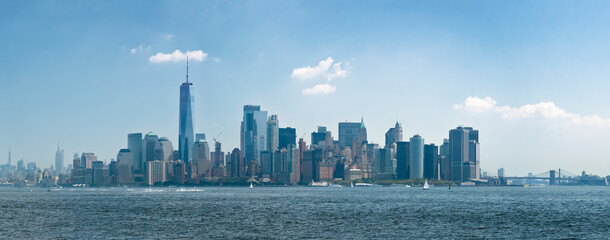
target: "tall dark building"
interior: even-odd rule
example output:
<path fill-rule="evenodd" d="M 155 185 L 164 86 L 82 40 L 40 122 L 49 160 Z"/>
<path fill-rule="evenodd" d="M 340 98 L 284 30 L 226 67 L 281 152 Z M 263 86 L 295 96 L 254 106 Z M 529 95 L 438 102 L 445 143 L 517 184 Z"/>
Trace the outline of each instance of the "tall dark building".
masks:
<path fill-rule="evenodd" d="M 438 179 L 439 174 L 438 173 L 439 168 L 438 167 L 438 158 L 439 160 L 438 153 L 438 146 L 437 146 L 433 144 L 428 144 L 424 145 L 424 173 L 423 177 L 427 179 Z"/>
<path fill-rule="evenodd" d="M 230 155 L 231 157 L 230 162 L 231 170 L 230 170 L 232 178 L 243 178 L 245 174 L 245 166 L 241 151 L 237 148 L 234 148 Z"/>
<path fill-rule="evenodd" d="M 463 182 L 478 178 L 478 170 L 480 166 L 478 166 L 479 160 L 479 156 L 478 131 L 470 127 L 462 127 L 460 126 L 455 129 L 450 130 L 449 135 L 449 155 L 452 166 L 452 180 Z"/>
<path fill-rule="evenodd" d="M 333 147 L 333 139 L 330 131 L 327 131 L 327 128 L 323 126 L 318 126 L 318 131 L 316 132 L 312 132 L 311 135 L 311 141 L 312 145 L 316 145 L 316 147 L 321 148 L 328 148 L 332 149 Z"/>
<path fill-rule="evenodd" d="M 279 141 L 278 148 L 281 149 L 286 149 L 291 148 L 290 145 L 291 145 L 296 148 L 296 130 L 297 129 L 288 127 L 286 128 L 279 128 Z"/>
<path fill-rule="evenodd" d="M 395 127 L 388 130 L 385 135 L 385 147 L 387 148 L 391 147 L 392 144 L 397 142 L 402 141 L 402 136 L 403 130 L 400 124 L 401 123 L 396 122 Z"/>
<path fill-rule="evenodd" d="M 339 146 L 342 148 L 348 146 L 352 149 L 355 141 L 357 146 L 360 146 L 362 143 L 367 141 L 367 131 L 362 118 L 360 123 L 354 122 L 341 122 L 338 124 L 339 134 Z"/>
<path fill-rule="evenodd" d="M 396 159 L 397 163 L 396 170 L 397 178 L 400 179 L 408 179 L 410 176 L 409 172 L 410 170 L 409 166 L 410 162 L 410 143 L 408 142 L 396 142 Z"/>

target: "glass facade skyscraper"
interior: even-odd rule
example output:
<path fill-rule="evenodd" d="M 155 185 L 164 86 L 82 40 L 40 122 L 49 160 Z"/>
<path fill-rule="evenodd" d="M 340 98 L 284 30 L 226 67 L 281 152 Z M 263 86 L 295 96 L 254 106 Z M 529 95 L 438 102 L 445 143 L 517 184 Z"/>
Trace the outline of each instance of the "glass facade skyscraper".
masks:
<path fill-rule="evenodd" d="M 193 118 L 193 105 L 194 101 L 193 90 L 193 84 L 188 81 L 188 59 L 187 61 L 187 65 L 186 82 L 182 83 L 180 90 L 180 97 L 179 120 L 179 155 L 180 159 L 187 163 L 190 162 L 192 156 L 191 151 L 194 141 Z"/>
<path fill-rule="evenodd" d="M 256 160 L 260 165 L 260 152 L 263 151 L 268 150 L 267 143 L 267 111 L 260 111 L 260 105 L 244 105 L 244 111 L 243 120 L 241 124 L 241 145 L 246 163 L 252 160 Z"/>

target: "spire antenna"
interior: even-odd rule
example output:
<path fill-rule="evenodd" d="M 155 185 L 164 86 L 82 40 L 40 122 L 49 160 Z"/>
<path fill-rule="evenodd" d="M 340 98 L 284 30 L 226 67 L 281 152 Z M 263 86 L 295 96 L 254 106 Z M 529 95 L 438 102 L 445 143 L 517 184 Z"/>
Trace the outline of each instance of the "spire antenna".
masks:
<path fill-rule="evenodd" d="M 188 56 L 187 54 L 186 63 L 186 83 L 188 83 Z"/>

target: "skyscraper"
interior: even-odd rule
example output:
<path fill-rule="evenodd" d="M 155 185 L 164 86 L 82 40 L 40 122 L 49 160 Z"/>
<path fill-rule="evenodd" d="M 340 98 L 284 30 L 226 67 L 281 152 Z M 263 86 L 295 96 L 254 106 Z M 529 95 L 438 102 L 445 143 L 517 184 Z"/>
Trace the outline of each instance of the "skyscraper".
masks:
<path fill-rule="evenodd" d="M 423 178 L 424 166 L 424 140 L 420 135 L 415 135 L 410 138 L 410 151 L 409 178 L 415 179 L 416 178 Z"/>
<path fill-rule="evenodd" d="M 193 149 L 193 154 L 192 159 L 193 161 L 197 167 L 197 171 L 198 175 L 206 175 L 211 168 L 213 167 L 213 163 L 210 159 L 210 153 L 209 146 L 206 140 L 204 139 L 198 139 L 195 143 Z"/>
<path fill-rule="evenodd" d="M 234 178 L 242 178 L 244 175 L 244 171 L 245 165 L 244 165 L 242 156 L 241 152 L 238 148 L 234 148 L 232 152 L 231 153 L 230 166 L 231 164 L 231 176 Z"/>
<path fill-rule="evenodd" d="M 410 172 L 409 168 L 410 162 L 409 157 L 410 159 L 410 143 L 408 142 L 397 142 L 396 145 L 396 160 L 397 164 L 396 169 L 396 175 L 398 179 L 408 179 L 409 177 Z"/>
<path fill-rule="evenodd" d="M 455 129 L 450 130 L 449 135 L 449 155 L 452 166 L 452 179 L 455 181 L 467 181 L 470 179 L 476 179 L 478 176 L 478 166 L 479 158 L 478 131 L 470 127 L 464 127 L 460 126 Z"/>
<path fill-rule="evenodd" d="M 436 179 L 440 176 L 439 169 L 438 158 L 439 160 L 438 153 L 438 148 L 439 147 L 434 144 L 428 144 L 424 145 L 424 154 L 423 177 L 427 179 Z"/>
<path fill-rule="evenodd" d="M 193 84 L 188 81 L 188 59 L 187 57 L 186 74 L 186 82 L 182 83 L 180 90 L 179 122 L 179 158 L 188 164 L 192 156 L 191 151 L 194 141 L 193 118 L 193 105 L 194 101 L 193 90 Z"/>
<path fill-rule="evenodd" d="M 271 152 L 278 150 L 279 140 L 279 123 L 278 116 L 276 115 L 271 115 L 268 120 L 267 124 L 268 150 Z"/>
<path fill-rule="evenodd" d="M 64 172 L 64 150 L 59 148 L 59 145 L 58 145 L 55 158 L 55 163 L 56 175 L 63 174 Z"/>
<path fill-rule="evenodd" d="M 278 148 L 281 149 L 287 149 L 291 148 L 296 147 L 296 130 L 297 129 L 288 127 L 286 128 L 279 128 L 279 141 Z"/>
<path fill-rule="evenodd" d="M 260 164 L 260 151 L 268 150 L 267 147 L 267 111 L 260 111 L 260 105 L 245 105 L 243 109 L 243 119 L 241 123 L 240 140 L 240 144 L 243 156 L 245 159 L 245 163 L 248 163 L 252 160 L 256 160 Z"/>
<path fill-rule="evenodd" d="M 97 161 L 97 156 L 93 153 L 82 153 L 81 159 L 80 162 L 80 168 L 91 169 L 92 167 L 92 163 L 95 161 Z"/>
<path fill-rule="evenodd" d="M 157 144 L 159 140 L 158 136 L 153 132 L 151 131 L 145 136 L 142 142 L 142 160 L 144 165 L 140 166 L 143 170 L 145 170 L 146 162 L 156 160 L 155 157 L 155 147 Z"/>
<path fill-rule="evenodd" d="M 330 131 L 327 131 L 327 128 L 324 126 L 318 126 L 318 131 L 316 132 L 312 132 L 311 135 L 311 144 L 314 145 L 319 148 L 333 148 L 333 140 L 332 135 Z"/>
<path fill-rule="evenodd" d="M 385 135 L 385 147 L 387 148 L 391 147 L 392 144 L 397 142 L 402 141 L 403 136 L 402 135 L 403 131 L 401 126 L 400 123 L 396 122 L 395 127 L 388 130 Z"/>
<path fill-rule="evenodd" d="M 348 146 L 354 149 L 353 143 L 356 142 L 356 147 L 358 147 L 363 143 L 361 142 L 367 141 L 367 131 L 362 118 L 360 123 L 356 122 L 341 122 L 338 124 L 339 134 L 339 144 L 341 148 Z"/>
<path fill-rule="evenodd" d="M 121 149 L 117 155 L 118 172 L 117 177 L 117 183 L 122 184 L 130 183 L 134 183 L 134 179 L 132 167 L 134 166 L 134 154 L 128 149 Z"/>
<path fill-rule="evenodd" d="M 133 160 L 132 167 L 133 170 L 138 172 L 143 171 L 142 167 L 144 166 L 142 159 L 142 149 L 143 145 L 142 141 L 143 137 L 142 138 L 142 133 L 130 133 L 132 134 L 128 134 L 128 149 L 132 152 L 133 156 Z"/>
<path fill-rule="evenodd" d="M 159 160 L 167 162 L 171 160 L 173 160 L 173 146 L 171 141 L 166 137 L 161 137 L 155 146 L 154 153 L 154 160 Z"/>

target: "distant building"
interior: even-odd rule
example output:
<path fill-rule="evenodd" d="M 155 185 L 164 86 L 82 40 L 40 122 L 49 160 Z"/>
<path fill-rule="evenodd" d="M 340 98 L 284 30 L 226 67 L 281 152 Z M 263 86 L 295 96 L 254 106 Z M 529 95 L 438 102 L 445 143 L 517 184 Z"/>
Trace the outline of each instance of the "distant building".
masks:
<path fill-rule="evenodd" d="M 409 169 L 410 161 L 410 142 L 406 142 L 402 141 L 404 142 L 396 142 L 396 163 L 397 161 L 396 174 L 398 179 L 406 179 L 410 178 L 410 167 Z"/>
<path fill-rule="evenodd" d="M 245 159 L 245 162 L 249 163 L 252 160 L 260 161 L 260 152 L 263 151 L 268 150 L 267 145 L 268 142 L 267 137 L 267 111 L 260 111 L 260 106 L 256 105 L 245 105 L 243 109 L 243 119 L 241 123 L 240 140 L 240 148 Z"/>
<path fill-rule="evenodd" d="M 273 153 L 269 151 L 262 151 L 261 154 L 261 176 L 264 177 L 269 177 L 273 176 Z"/>
<path fill-rule="evenodd" d="M 504 168 L 499 168 L 498 171 L 498 178 L 504 178 L 505 176 L 505 172 Z"/>
<path fill-rule="evenodd" d="M 267 132 L 268 144 L 267 142 L 268 149 L 270 152 L 274 152 L 278 150 L 279 142 L 279 123 L 278 116 L 276 115 L 271 115 L 268 120 L 267 123 Z"/>
<path fill-rule="evenodd" d="M 153 160 L 155 161 L 148 161 L 146 164 L 146 183 L 151 186 L 155 184 L 156 183 L 164 183 L 166 180 L 166 162 L 158 160 Z"/>
<path fill-rule="evenodd" d="M 189 164 L 192 156 L 191 149 L 195 140 L 194 136 L 193 119 L 193 108 L 194 101 L 193 84 L 188 81 L 188 60 L 187 58 L 186 73 L 186 81 L 180 85 L 179 113 L 179 155 L 180 159 Z"/>
<path fill-rule="evenodd" d="M 360 123 L 354 122 L 341 122 L 338 124 L 339 134 L 339 146 L 343 148 L 344 147 L 348 146 L 353 148 L 353 144 L 355 141 L 359 147 L 361 143 L 367 141 L 367 131 L 362 118 Z"/>
<path fill-rule="evenodd" d="M 159 139 L 157 135 L 151 131 L 147 134 L 145 136 L 143 140 L 142 155 L 143 163 L 145 164 L 150 161 L 158 160 L 159 159 L 155 159 L 155 147 L 157 146 Z M 141 167 L 145 169 L 145 166 Z"/>
<path fill-rule="evenodd" d="M 423 173 L 423 177 L 427 179 L 439 179 L 439 173 L 438 152 L 438 148 L 436 145 L 432 144 L 428 144 L 424 145 L 424 152 Z"/>
<path fill-rule="evenodd" d="M 273 156 L 273 179 L 277 182 L 288 184 L 297 184 L 300 180 L 300 173 L 299 175 L 300 162 L 298 149 L 292 147 L 287 149 L 283 148 L 280 150 L 275 152 Z"/>
<path fill-rule="evenodd" d="M 455 181 L 465 182 L 471 179 L 477 179 L 479 176 L 479 166 L 477 164 L 479 161 L 479 144 L 478 131 L 470 127 L 462 127 L 460 126 L 455 129 L 450 130 L 449 135 L 449 152 L 452 165 L 452 179 Z M 473 149 L 473 151 L 469 150 Z"/>
<path fill-rule="evenodd" d="M 449 141 L 448 139 L 444 139 L 442 144 L 439 149 L 440 151 L 439 159 L 440 167 L 440 179 L 443 180 L 451 181 L 453 180 L 452 175 L 452 165 L 449 152 L 450 148 Z"/>
<path fill-rule="evenodd" d="M 173 146 L 171 141 L 166 137 L 161 137 L 155 146 L 154 151 L 154 160 L 159 160 L 168 162 L 169 161 L 173 160 Z"/>
<path fill-rule="evenodd" d="M 353 167 L 351 168 L 346 168 L 345 171 L 345 179 L 348 180 L 352 181 L 355 180 L 362 179 L 361 170 Z"/>
<path fill-rule="evenodd" d="M 296 147 L 296 130 L 297 129 L 288 127 L 286 128 L 279 128 L 279 143 L 278 148 L 281 149 L 288 149 L 294 147 Z"/>
<path fill-rule="evenodd" d="M 81 159 L 80 162 L 80 168 L 91 169 L 92 167 L 92 163 L 95 161 L 97 161 L 97 156 L 93 153 L 82 153 Z"/>
<path fill-rule="evenodd" d="M 403 136 L 403 130 L 400 124 L 401 123 L 396 122 L 395 127 L 388 130 L 385 135 L 385 147 L 387 148 L 391 147 L 394 143 L 402 141 Z"/>
<path fill-rule="evenodd" d="M 221 143 L 219 142 L 215 142 L 215 151 L 211 153 L 212 160 L 212 164 L 215 166 L 223 166 L 225 165 L 224 158 L 224 154 L 221 149 Z"/>
<path fill-rule="evenodd" d="M 331 182 L 333 181 L 333 177 L 335 164 L 331 162 L 319 162 L 321 163 L 317 164 L 316 170 L 316 174 L 318 181 L 322 181 Z"/>
<path fill-rule="evenodd" d="M 130 184 L 134 183 L 134 178 L 132 166 L 134 165 L 134 154 L 128 149 L 121 149 L 117 155 L 117 184 Z"/>
<path fill-rule="evenodd" d="M 332 135 L 330 131 L 327 131 L 327 128 L 323 126 L 318 126 L 318 131 L 316 132 L 312 132 L 311 135 L 311 144 L 316 146 L 314 147 L 319 148 L 323 148 L 332 149 L 333 147 L 333 140 Z"/>
<path fill-rule="evenodd" d="M 415 135 L 410 138 L 410 156 L 409 160 L 410 164 L 409 165 L 409 178 L 414 179 L 423 178 L 424 166 L 424 140 L 420 135 Z"/>
<path fill-rule="evenodd" d="M 243 178 L 244 176 L 245 166 L 243 160 L 243 158 L 241 152 L 238 148 L 234 148 L 230 156 L 231 156 L 230 160 L 231 170 L 230 170 L 232 179 L 233 178 Z"/>
<path fill-rule="evenodd" d="M 142 138 L 142 133 L 130 133 L 132 134 L 128 134 L 128 148 L 133 154 L 134 159 L 132 167 L 134 171 L 141 171 L 144 165 L 142 159 L 142 149 L 143 145 L 142 141 L 143 137 Z"/>
<path fill-rule="evenodd" d="M 198 139 L 194 144 L 192 151 L 193 154 L 192 159 L 193 162 L 196 166 L 197 170 L 197 174 L 201 176 L 207 175 L 211 168 L 214 166 L 210 158 L 210 152 L 208 144 L 205 139 Z"/>
<path fill-rule="evenodd" d="M 92 185 L 99 186 L 105 186 L 110 184 L 110 180 L 109 167 L 106 165 L 101 161 L 96 161 L 92 162 Z"/>
<path fill-rule="evenodd" d="M 395 175 L 396 171 L 396 165 L 395 152 L 394 148 L 382 148 L 375 151 L 375 160 L 373 164 L 373 177 L 376 179 L 393 179 Z"/>
<path fill-rule="evenodd" d="M 55 175 L 63 174 L 65 170 L 64 165 L 64 150 L 59 148 L 59 145 L 58 145 L 55 158 Z M 10 152 L 9 154 L 9 160 L 10 158 Z M 10 163 L 9 164 L 10 166 Z"/>
<path fill-rule="evenodd" d="M 186 165 L 184 161 L 180 160 L 175 160 L 177 161 L 173 161 L 172 167 L 173 173 L 173 182 L 177 184 L 184 184 L 186 181 L 187 176 L 186 169 Z"/>

